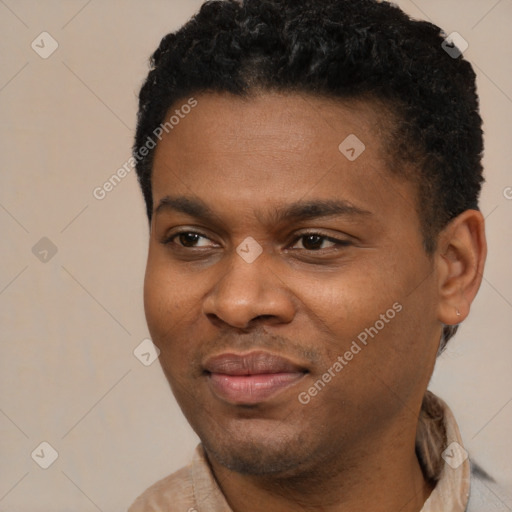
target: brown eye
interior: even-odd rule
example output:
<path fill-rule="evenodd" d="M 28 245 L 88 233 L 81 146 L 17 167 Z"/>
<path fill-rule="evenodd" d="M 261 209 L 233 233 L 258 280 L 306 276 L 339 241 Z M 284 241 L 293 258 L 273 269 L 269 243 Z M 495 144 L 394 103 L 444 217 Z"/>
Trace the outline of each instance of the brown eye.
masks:
<path fill-rule="evenodd" d="M 178 236 L 179 242 L 185 247 L 195 247 L 195 244 L 200 240 L 198 239 L 202 238 L 199 234 L 193 233 L 180 233 Z"/>
<path fill-rule="evenodd" d="M 304 233 L 296 237 L 291 248 L 296 249 L 304 250 L 309 252 L 313 251 L 317 251 L 319 252 L 323 250 L 334 249 L 340 249 L 352 245 L 350 241 L 348 240 L 334 238 L 320 232 L 312 232 L 308 233 Z"/>
<path fill-rule="evenodd" d="M 307 235 L 302 237 L 303 243 L 303 247 L 308 250 L 317 250 L 321 249 L 322 244 L 325 238 L 325 237 L 317 235 Z"/>
<path fill-rule="evenodd" d="M 303 249 L 309 251 L 318 251 L 338 246 L 339 247 L 349 245 L 349 243 L 343 240 L 340 240 L 329 237 L 320 233 L 307 233 L 302 235 L 297 238 L 294 244 L 294 248 L 299 249 Z M 296 247 L 299 242 L 302 242 L 301 246 Z"/>
<path fill-rule="evenodd" d="M 161 241 L 165 245 L 175 245 L 182 248 L 206 248 L 211 247 L 215 245 L 208 237 L 203 234 L 199 232 L 191 231 L 181 231 L 170 236 Z"/>

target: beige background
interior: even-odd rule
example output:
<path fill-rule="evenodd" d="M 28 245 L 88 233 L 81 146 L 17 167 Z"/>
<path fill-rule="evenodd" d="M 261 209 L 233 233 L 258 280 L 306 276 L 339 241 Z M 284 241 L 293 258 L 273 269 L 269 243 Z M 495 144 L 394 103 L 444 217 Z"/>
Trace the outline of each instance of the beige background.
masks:
<path fill-rule="evenodd" d="M 197 441 L 175 404 L 157 362 L 146 368 L 132 353 L 147 335 L 142 303 L 142 287 L 148 233 L 143 204 L 133 172 L 102 200 L 93 198 L 93 189 L 103 184 L 129 158 L 136 116 L 136 95 L 147 70 L 147 59 L 163 35 L 181 25 L 201 4 L 200 0 L 100 1 L 0 0 L 1 65 L 0 84 L 0 226 L 1 230 L 0 317 L 0 428 L 2 453 L 0 459 L 0 512 L 123 511 L 144 488 L 187 462 Z M 512 239 L 512 194 L 512 145 L 510 140 L 512 112 L 512 0 L 402 0 L 397 3 L 415 17 L 433 20 L 448 32 L 457 31 L 470 43 L 466 55 L 476 67 L 486 134 L 486 184 L 481 206 L 487 222 L 490 253 L 483 284 L 471 315 L 438 363 L 431 388 L 445 398 L 454 410 L 469 452 L 502 483 L 512 488 L 511 438 L 512 410 L 512 272 L 510 268 Z M 42 59 L 30 46 L 43 30 L 49 32 L 60 46 L 48 59 Z M 45 440 L 58 452 L 59 458 L 47 469 L 40 468 L 30 455 Z M 44 263 L 31 250 L 42 237 L 50 238 L 58 252 Z M 33 458 L 48 461 L 50 449 L 42 447 Z"/>

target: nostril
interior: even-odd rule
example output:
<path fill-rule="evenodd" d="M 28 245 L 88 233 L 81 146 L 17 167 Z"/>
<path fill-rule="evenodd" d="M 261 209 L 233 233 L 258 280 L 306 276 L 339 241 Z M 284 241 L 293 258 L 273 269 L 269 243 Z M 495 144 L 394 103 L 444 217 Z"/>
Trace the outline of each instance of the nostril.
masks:
<path fill-rule="evenodd" d="M 260 315 L 253 319 L 252 322 L 259 320 L 266 320 L 271 319 L 275 316 L 267 314 L 266 314 L 264 315 Z"/>

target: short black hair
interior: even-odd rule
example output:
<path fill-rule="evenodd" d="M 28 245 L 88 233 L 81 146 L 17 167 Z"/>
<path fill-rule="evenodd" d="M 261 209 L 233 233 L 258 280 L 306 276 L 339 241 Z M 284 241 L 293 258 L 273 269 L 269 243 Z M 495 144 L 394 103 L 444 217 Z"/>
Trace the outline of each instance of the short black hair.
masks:
<path fill-rule="evenodd" d="M 212 0 L 204 3 L 198 13 L 180 29 L 165 36 L 151 58 L 151 69 L 140 91 L 137 129 L 133 152 L 137 160 L 136 170 L 145 200 L 149 221 L 152 216 L 153 204 L 151 184 L 153 148 L 143 157 L 138 151 L 153 137 L 154 130 L 163 123 L 170 108 L 180 100 L 203 92 L 225 92 L 245 97 L 258 90 L 306 93 L 345 100 L 358 99 L 373 101 L 382 107 L 389 126 L 384 144 L 390 172 L 400 173 L 417 183 L 416 209 L 421 223 L 425 250 L 429 255 L 435 251 L 437 235 L 449 221 L 467 209 L 478 209 L 478 200 L 483 180 L 482 171 L 483 133 L 473 68 L 461 55 L 446 51 L 445 33 L 432 23 L 411 18 L 393 4 L 374 0 Z"/>

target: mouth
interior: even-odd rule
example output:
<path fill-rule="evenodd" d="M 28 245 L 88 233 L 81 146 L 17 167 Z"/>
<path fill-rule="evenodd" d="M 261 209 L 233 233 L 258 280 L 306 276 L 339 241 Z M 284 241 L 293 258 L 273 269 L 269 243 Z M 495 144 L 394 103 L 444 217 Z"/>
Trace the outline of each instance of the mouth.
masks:
<path fill-rule="evenodd" d="M 283 357 L 266 352 L 252 352 L 245 354 L 225 353 L 207 360 L 204 366 L 209 386 L 215 395 L 223 401 L 236 405 L 253 405 L 267 401 L 299 382 L 308 371 L 304 368 Z"/>

